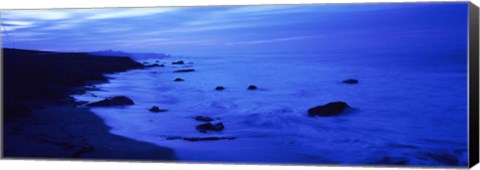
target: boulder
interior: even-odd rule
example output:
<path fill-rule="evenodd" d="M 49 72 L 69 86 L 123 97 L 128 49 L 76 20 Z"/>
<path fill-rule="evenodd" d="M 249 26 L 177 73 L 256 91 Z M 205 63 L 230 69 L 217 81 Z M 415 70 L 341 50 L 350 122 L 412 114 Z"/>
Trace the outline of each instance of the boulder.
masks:
<path fill-rule="evenodd" d="M 183 60 L 179 60 L 179 61 L 172 62 L 172 64 L 183 65 L 184 63 L 184 61 Z"/>
<path fill-rule="evenodd" d="M 225 128 L 224 127 L 223 123 L 219 122 L 221 123 L 211 124 L 213 123 L 207 123 L 196 126 L 196 129 L 201 132 L 214 131 L 221 131 Z"/>
<path fill-rule="evenodd" d="M 214 89 L 218 91 L 226 89 L 222 86 L 218 86 Z"/>
<path fill-rule="evenodd" d="M 173 80 L 177 82 L 179 81 L 183 81 L 185 80 L 181 78 L 177 78 Z"/>
<path fill-rule="evenodd" d="M 250 85 L 249 87 L 248 85 L 248 90 L 256 90 L 258 88 L 254 85 Z"/>
<path fill-rule="evenodd" d="M 342 83 L 349 84 L 357 84 L 360 82 L 358 80 L 354 79 L 349 79 L 342 81 Z"/>
<path fill-rule="evenodd" d="M 182 69 L 174 71 L 176 73 L 190 72 L 194 72 L 196 70 L 194 69 Z"/>
<path fill-rule="evenodd" d="M 159 64 L 155 63 L 156 64 L 145 65 L 144 67 L 148 68 L 151 67 L 164 67 L 164 65 L 163 64 Z"/>
<path fill-rule="evenodd" d="M 201 141 L 208 141 L 225 140 L 234 140 L 237 138 L 233 137 L 186 137 L 188 138 L 183 138 L 183 140 L 192 142 Z"/>
<path fill-rule="evenodd" d="M 99 101 L 88 104 L 87 106 L 95 107 L 98 106 L 116 106 L 129 105 L 133 105 L 134 103 L 132 100 L 127 97 L 123 96 L 118 96 L 110 98 L 109 98 Z"/>
<path fill-rule="evenodd" d="M 322 106 L 318 106 L 308 109 L 308 115 L 311 116 L 334 116 L 342 113 L 347 109 L 351 107 L 346 103 L 341 101 L 337 101 L 339 102 L 332 102 Z"/>
<path fill-rule="evenodd" d="M 163 112 L 169 111 L 165 109 L 161 109 L 157 106 L 151 106 L 153 107 L 148 110 L 151 112 L 156 112 L 154 113 Z"/>
<path fill-rule="evenodd" d="M 208 122 L 213 121 L 213 118 L 206 116 L 197 116 L 196 115 L 195 120 L 200 121 Z"/>
<path fill-rule="evenodd" d="M 166 137 L 166 140 L 183 140 L 192 142 L 201 141 L 208 141 L 225 140 L 234 140 L 237 138 L 233 137 L 183 137 L 177 136 L 173 136 L 171 137 Z"/>

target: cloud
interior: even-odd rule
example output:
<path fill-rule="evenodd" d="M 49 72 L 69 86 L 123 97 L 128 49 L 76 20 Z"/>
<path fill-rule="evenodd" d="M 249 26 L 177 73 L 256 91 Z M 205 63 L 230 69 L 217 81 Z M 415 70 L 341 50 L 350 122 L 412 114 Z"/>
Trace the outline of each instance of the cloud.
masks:
<path fill-rule="evenodd" d="M 44 20 L 55 20 L 66 19 L 71 17 L 71 13 L 64 10 L 20 10 L 8 11 L 8 10 L 2 12 L 2 18 L 17 19 L 23 19 Z"/>
<path fill-rule="evenodd" d="M 28 26 L 33 24 L 33 22 L 25 21 L 6 21 L 2 22 L 2 25 L 11 26 Z"/>
<path fill-rule="evenodd" d="M 100 12 L 93 12 L 96 13 L 90 16 L 89 16 L 85 18 L 89 20 L 108 19 L 121 18 L 132 17 L 136 17 L 152 15 L 157 14 L 170 12 L 178 10 L 177 8 L 147 8 L 149 9 L 143 8 L 133 8 L 129 9 L 119 9 L 107 10 Z"/>
<path fill-rule="evenodd" d="M 74 28 L 80 24 L 84 22 L 80 20 L 66 20 L 64 21 L 58 22 L 44 26 L 38 29 L 43 30 L 65 30 L 69 29 Z"/>
<path fill-rule="evenodd" d="M 282 14 L 296 12 L 304 12 L 307 8 L 309 6 L 291 5 L 261 5 L 259 6 L 244 6 L 230 9 L 225 11 L 221 11 L 221 13 L 233 14 L 254 15 L 265 15 Z"/>
<path fill-rule="evenodd" d="M 115 9 L 67 9 L 57 10 L 59 9 L 51 10 L 18 10 L 2 12 L 2 18 L 5 22 L 1 25 L 10 31 L 17 29 L 31 27 L 37 25 L 39 30 L 62 30 L 73 29 L 79 25 L 98 20 L 102 20 L 133 17 L 138 17 L 170 12 L 178 10 L 180 8 L 119 8 Z M 16 22 L 14 23 L 6 23 L 8 22 Z"/>
<path fill-rule="evenodd" d="M 13 31 L 17 29 L 19 29 L 31 27 L 34 25 L 34 22 L 25 21 L 15 20 L 12 20 L 8 21 L 2 21 L 1 26 L 3 31 Z"/>
<path fill-rule="evenodd" d="M 208 31 L 212 31 L 228 29 L 243 28 L 247 27 L 251 27 L 253 25 L 245 24 L 228 24 L 226 25 L 210 25 L 206 26 L 190 27 L 183 27 L 169 28 L 167 29 L 150 32 L 143 33 L 142 35 L 157 35 L 171 33 L 191 33 Z"/>
<path fill-rule="evenodd" d="M 226 45 L 243 45 L 256 44 L 271 43 L 275 42 L 290 41 L 296 40 L 311 39 L 320 38 L 324 36 L 296 36 L 294 37 L 276 38 L 272 39 L 254 40 L 250 41 L 234 42 L 224 44 Z"/>

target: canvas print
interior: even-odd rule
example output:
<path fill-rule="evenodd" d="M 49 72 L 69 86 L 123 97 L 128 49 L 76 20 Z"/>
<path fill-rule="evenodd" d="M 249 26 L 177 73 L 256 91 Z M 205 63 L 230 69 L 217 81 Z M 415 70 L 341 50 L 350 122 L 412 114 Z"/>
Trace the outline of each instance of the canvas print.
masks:
<path fill-rule="evenodd" d="M 3 90 L 3 157 L 11 159 L 63 159 L 222 163 L 327 165 L 419 166 L 432 167 L 466 167 L 468 163 L 468 57 L 468 2 L 452 2 L 448 3 L 382 3 L 179 7 L 78 9 L 4 10 L 1 15 Z"/>

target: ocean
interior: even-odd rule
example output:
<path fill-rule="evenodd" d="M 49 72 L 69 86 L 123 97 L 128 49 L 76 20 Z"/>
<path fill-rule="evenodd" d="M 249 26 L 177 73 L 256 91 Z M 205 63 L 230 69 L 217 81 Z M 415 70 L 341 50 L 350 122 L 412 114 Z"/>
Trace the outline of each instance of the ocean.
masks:
<path fill-rule="evenodd" d="M 437 166 L 466 166 L 468 161 L 467 142 L 467 49 L 439 47 L 418 49 L 374 49 L 340 50 L 317 52 L 206 54 L 194 56 L 136 59 L 140 62 L 165 64 L 165 67 L 155 67 L 111 74 L 109 83 L 95 85 L 99 89 L 73 96 L 76 100 L 92 102 L 108 97 L 124 95 L 132 99 L 136 105 L 113 107 L 94 107 L 90 109 L 111 127 L 111 133 L 137 140 L 172 148 L 180 162 L 278 163 L 283 164 L 400 165 Z M 344 101 L 352 108 L 341 115 L 327 117 L 311 117 L 306 113 L 309 108 L 335 101 Z M 199 115 L 213 117 L 215 122 L 222 122 L 225 126 L 224 131 L 203 133 L 196 130 L 196 126 L 205 123 L 193 119 Z M 234 140 L 201 141 L 169 140 L 173 137 L 234 137 Z M 169 111 L 154 114 L 148 110 L 154 105 Z M 360 80 L 358 84 L 346 84 L 341 81 L 352 78 Z M 173 71 L 193 67 L 195 72 L 177 73 Z M 172 61 L 185 60 L 185 65 L 171 65 Z M 249 85 L 256 85 L 258 90 L 246 90 Z M 215 91 L 216 86 L 226 87 L 221 91 Z M 181 78 L 186 81 L 176 82 L 174 78 Z"/>

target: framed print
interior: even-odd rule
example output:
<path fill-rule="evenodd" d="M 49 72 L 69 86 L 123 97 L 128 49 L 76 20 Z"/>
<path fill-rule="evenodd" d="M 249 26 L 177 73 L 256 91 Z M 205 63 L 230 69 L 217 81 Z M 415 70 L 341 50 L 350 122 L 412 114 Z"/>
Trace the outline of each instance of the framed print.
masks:
<path fill-rule="evenodd" d="M 478 162 L 478 77 L 478 7 L 469 2 L 419 2 L 415 3 L 370 3 L 160 7 L 130 8 L 46 9 L 1 10 L 2 73 L 3 159 L 41 159 L 135 161 L 190 163 L 373 166 L 463 168 L 471 167 Z"/>

